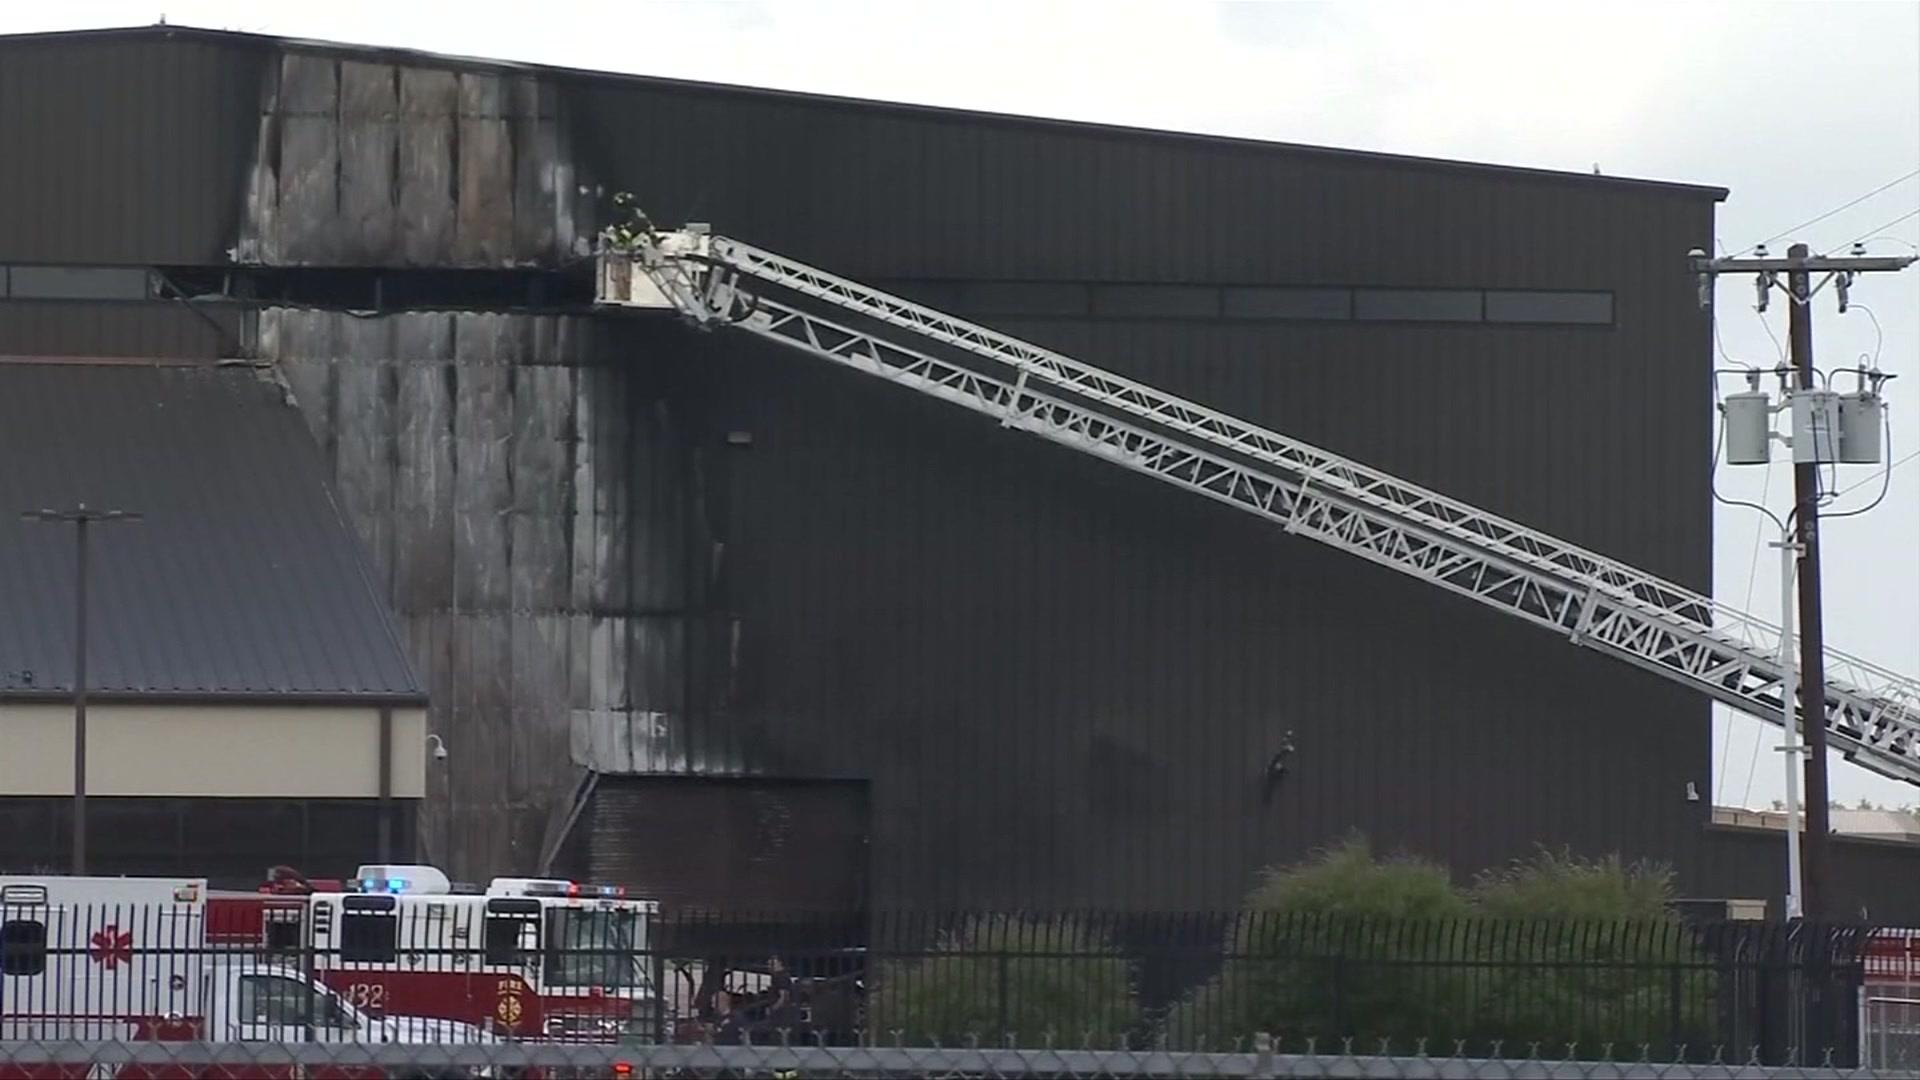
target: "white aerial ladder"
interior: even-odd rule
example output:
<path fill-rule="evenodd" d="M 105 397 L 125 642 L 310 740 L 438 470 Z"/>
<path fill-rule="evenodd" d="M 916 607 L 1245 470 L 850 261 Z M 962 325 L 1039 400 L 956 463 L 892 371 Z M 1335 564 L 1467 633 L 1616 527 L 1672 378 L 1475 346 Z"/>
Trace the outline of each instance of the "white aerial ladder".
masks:
<path fill-rule="evenodd" d="M 1489 605 L 1567 636 L 1570 640 L 1679 682 L 1750 715 L 1780 724 L 1783 686 L 1779 628 L 1672 582 L 1267 429 L 1018 339 L 691 225 L 679 231 L 631 230 L 611 236 L 598 266 L 597 300 L 610 306 L 673 309 L 702 327 L 732 326 L 971 409 L 998 421 L 1263 517 L 1293 535 L 1308 537 Z M 1920 682 L 1829 648 L 1824 716 L 1831 746 L 1864 767 L 1920 786 Z"/>

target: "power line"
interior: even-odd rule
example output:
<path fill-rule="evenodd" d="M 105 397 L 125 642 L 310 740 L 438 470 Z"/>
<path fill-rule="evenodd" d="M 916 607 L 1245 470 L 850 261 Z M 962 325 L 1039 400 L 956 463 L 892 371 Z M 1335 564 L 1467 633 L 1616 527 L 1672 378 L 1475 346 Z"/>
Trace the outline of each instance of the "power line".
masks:
<path fill-rule="evenodd" d="M 1920 457 L 1920 450 L 1915 450 L 1887 466 L 1887 473 Z M 1867 477 L 1833 493 L 1833 498 L 1837 498 L 1870 482 L 1876 477 Z"/>
<path fill-rule="evenodd" d="M 1920 215 L 1920 208 L 1917 208 L 1885 224 L 1871 229 L 1852 240 L 1837 246 L 1824 254 L 1830 255 L 1855 242 L 1862 242 L 1871 237 L 1875 237 L 1887 229 L 1900 224 L 1909 219 Z"/>
<path fill-rule="evenodd" d="M 1739 254 L 1750 252 L 1762 246 L 1784 238 L 1802 229 L 1826 220 L 1908 180 L 1920 175 L 1920 168 L 1882 185 L 1852 200 L 1814 218 L 1788 228 L 1779 233 L 1742 250 Z"/>

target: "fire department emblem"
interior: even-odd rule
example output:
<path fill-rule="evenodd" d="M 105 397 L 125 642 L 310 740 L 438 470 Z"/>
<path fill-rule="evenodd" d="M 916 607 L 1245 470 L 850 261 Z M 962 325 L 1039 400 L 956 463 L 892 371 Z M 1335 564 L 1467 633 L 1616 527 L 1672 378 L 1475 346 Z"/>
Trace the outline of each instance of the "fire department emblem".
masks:
<path fill-rule="evenodd" d="M 88 954 L 91 960 L 107 969 L 114 969 L 123 964 L 131 964 L 133 957 L 133 936 L 131 932 L 123 932 L 115 925 L 108 925 L 92 935 L 89 940 Z"/>
<path fill-rule="evenodd" d="M 523 1014 L 523 1004 L 519 995 L 517 986 L 503 985 L 496 1006 L 496 1018 L 510 1029 L 518 1024 Z"/>

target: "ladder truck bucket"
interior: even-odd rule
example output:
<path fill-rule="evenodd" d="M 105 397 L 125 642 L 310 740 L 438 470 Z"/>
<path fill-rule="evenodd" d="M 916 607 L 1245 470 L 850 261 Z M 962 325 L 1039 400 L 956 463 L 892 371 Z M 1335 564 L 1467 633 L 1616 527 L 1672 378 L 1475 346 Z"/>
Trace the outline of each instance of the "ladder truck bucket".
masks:
<path fill-rule="evenodd" d="M 595 302 L 600 305 L 632 309 L 685 310 L 688 299 L 700 292 L 689 264 L 707 257 L 709 234 L 705 226 L 695 224 L 674 232 L 648 232 L 622 237 L 610 233 L 603 235 L 595 259 Z"/>

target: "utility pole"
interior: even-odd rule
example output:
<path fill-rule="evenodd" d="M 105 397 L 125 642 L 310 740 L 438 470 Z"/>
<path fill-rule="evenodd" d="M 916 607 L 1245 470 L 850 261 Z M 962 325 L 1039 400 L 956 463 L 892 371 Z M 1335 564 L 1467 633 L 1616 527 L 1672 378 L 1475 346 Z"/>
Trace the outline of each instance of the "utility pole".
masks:
<path fill-rule="evenodd" d="M 75 509 L 66 511 L 45 509 L 23 512 L 24 520 L 74 524 L 76 541 L 75 586 L 75 646 L 73 696 L 74 712 L 73 788 L 71 842 L 71 874 L 82 876 L 86 871 L 87 702 L 89 526 L 93 523 L 140 521 L 142 515 L 119 510 L 93 511 L 81 502 Z"/>
<path fill-rule="evenodd" d="M 1791 518 L 1797 566 L 1800 630 L 1800 722 L 1805 734 L 1806 837 L 1800 847 L 1803 918 L 1817 922 L 1829 918 L 1830 818 L 1827 749 L 1827 712 L 1819 544 L 1820 466 L 1825 463 L 1867 460 L 1835 449 L 1841 436 L 1830 425 L 1840 414 L 1823 412 L 1813 393 L 1820 389 L 1813 361 L 1811 304 L 1814 293 L 1813 274 L 1824 271 L 1835 285 L 1840 312 L 1847 310 L 1849 287 L 1860 272 L 1903 270 L 1916 261 L 1916 256 L 1868 257 L 1860 243 L 1846 257 L 1814 256 L 1806 244 L 1795 243 L 1783 259 L 1767 257 L 1764 246 L 1756 249 L 1756 257 L 1710 259 L 1698 248 L 1689 256 L 1699 280 L 1701 304 L 1711 309 L 1712 279 L 1722 273 L 1755 273 L 1758 310 L 1764 312 L 1779 273 L 1786 272 L 1789 301 L 1789 350 L 1794 386 L 1811 401 L 1803 430 L 1799 408 L 1794 413 L 1796 438 L 1812 445 L 1795 444 L 1795 509 Z M 1786 716 L 1791 717 L 1792 675 L 1788 666 L 1781 687 Z M 1791 611 L 1782 611 L 1782 666 L 1790 662 L 1786 635 L 1791 624 Z M 1800 754 L 1789 720 L 1788 753 Z M 1797 828 L 1791 805 L 1789 829 Z M 1782 536 L 1784 560 L 1789 538 Z M 1881 376 L 1874 374 L 1876 395 Z M 1788 600 L 1783 582 L 1783 605 Z"/>
<path fill-rule="evenodd" d="M 1827 738 L 1821 576 L 1818 542 L 1820 464 L 1796 454 L 1794 523 L 1797 529 L 1801 691 L 1803 714 L 1813 718 L 1805 725 L 1806 836 L 1803 843 L 1803 917 L 1816 922 L 1825 920 L 1829 859 L 1830 815 L 1827 767 Z M 1811 253 L 1805 243 L 1790 246 L 1787 258 L 1798 265 L 1788 271 L 1789 311 L 1789 354 L 1800 391 L 1811 391 L 1817 386 L 1812 354 L 1811 274 L 1804 266 Z"/>

